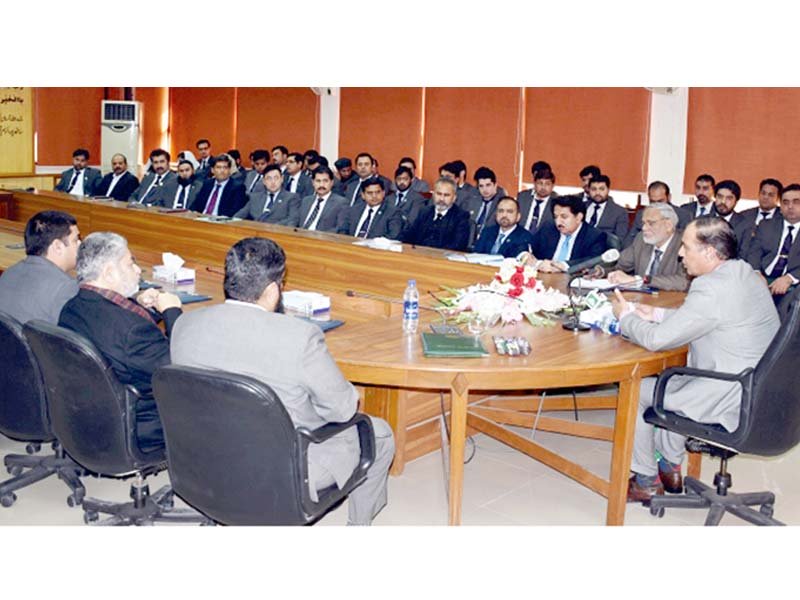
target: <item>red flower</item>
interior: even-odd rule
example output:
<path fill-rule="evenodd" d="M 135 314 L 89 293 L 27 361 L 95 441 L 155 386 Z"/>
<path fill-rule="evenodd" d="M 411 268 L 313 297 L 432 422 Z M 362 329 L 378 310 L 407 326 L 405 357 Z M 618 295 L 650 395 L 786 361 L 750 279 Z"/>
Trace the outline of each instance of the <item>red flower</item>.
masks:
<path fill-rule="evenodd" d="M 520 287 L 513 287 L 508 293 L 509 297 L 515 298 L 521 296 L 524 290 Z"/>
<path fill-rule="evenodd" d="M 522 273 L 524 270 L 524 266 L 520 266 L 522 265 L 516 267 L 516 272 L 518 273 Z"/>
<path fill-rule="evenodd" d="M 521 287 L 524 283 L 525 279 L 523 274 L 519 271 L 518 271 L 512 275 L 509 281 L 510 284 L 515 287 Z"/>
<path fill-rule="evenodd" d="M 495 275 L 495 280 L 499 281 L 497 282 L 502 282 L 502 279 L 500 275 Z"/>
<path fill-rule="evenodd" d="M 530 278 L 525 284 L 525 287 L 532 289 L 535 288 L 537 282 L 536 281 L 534 278 Z"/>

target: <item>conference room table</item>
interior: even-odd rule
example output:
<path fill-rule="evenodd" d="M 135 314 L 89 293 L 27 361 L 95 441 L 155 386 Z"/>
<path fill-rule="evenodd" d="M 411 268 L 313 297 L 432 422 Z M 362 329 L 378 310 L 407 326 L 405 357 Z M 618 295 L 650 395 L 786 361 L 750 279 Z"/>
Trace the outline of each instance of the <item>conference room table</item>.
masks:
<path fill-rule="evenodd" d="M 178 252 L 199 274 L 194 290 L 221 302 L 224 254 L 236 240 L 253 235 L 271 237 L 287 251 L 287 288 L 320 291 L 332 297 L 331 317 L 344 320 L 346 325 L 325 334 L 329 350 L 346 377 L 361 389 L 363 410 L 388 421 L 395 435 L 397 452 L 391 473 L 400 474 L 406 461 L 439 448 L 441 393 L 450 395 L 444 404 L 449 414 L 449 524 L 460 524 L 466 437 L 482 432 L 558 471 L 607 498 L 606 524 L 623 525 L 640 380 L 686 362 L 686 348 L 651 353 L 617 336 L 595 331 L 571 333 L 559 325 L 536 327 L 526 323 L 490 328 L 482 337 L 490 356 L 479 358 L 425 358 L 418 334 L 403 334 L 400 301 L 407 278 L 416 278 L 425 305 L 428 291 L 439 292 L 441 286 L 460 287 L 490 280 L 495 269 L 448 260 L 444 251 L 406 246 L 398 253 L 353 246 L 353 238 L 248 222 L 209 223 L 197 220 L 198 215 L 129 207 L 124 203 L 83 199 L 54 192 L 14 192 L 11 220 L 0 222 L 0 268 L 20 260 L 25 253 L 4 247 L 19 240 L 24 222 L 38 210 L 62 209 L 76 216 L 83 237 L 92 231 L 111 230 L 126 236 L 141 265 L 157 264 L 161 251 Z M 612 446 L 608 478 L 602 477 L 507 427 L 535 427 L 539 430 L 609 442 Z M 616 409 L 613 427 L 553 417 L 541 413 L 573 409 L 572 397 L 543 397 L 542 390 L 614 386 L 611 394 L 577 396 L 574 409 Z M 496 353 L 491 338 L 495 334 L 526 336 L 533 350 L 529 356 L 508 357 Z M 629 298 L 670 308 L 680 304 L 684 294 L 668 292 L 653 296 L 629 293 Z M 440 318 L 433 311 L 421 310 L 420 332 Z M 565 288 L 565 275 L 542 275 L 545 285 Z"/>

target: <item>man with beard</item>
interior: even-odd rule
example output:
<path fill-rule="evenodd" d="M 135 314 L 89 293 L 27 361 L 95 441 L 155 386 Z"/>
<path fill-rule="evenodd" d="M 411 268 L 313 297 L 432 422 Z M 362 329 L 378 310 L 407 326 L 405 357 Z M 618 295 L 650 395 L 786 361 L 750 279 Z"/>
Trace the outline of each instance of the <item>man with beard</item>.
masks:
<path fill-rule="evenodd" d="M 154 204 L 171 209 L 188 209 L 194 202 L 202 186 L 203 182 L 195 179 L 193 164 L 187 160 L 181 160 L 178 164 L 178 176 L 164 185 L 158 201 Z"/>
<path fill-rule="evenodd" d="M 691 214 L 682 207 L 677 206 L 671 203 L 671 193 L 668 184 L 662 181 L 654 181 L 649 184 L 647 189 L 648 201 L 648 205 L 641 208 L 637 211 L 634 221 L 623 243 L 623 247 L 627 248 L 631 245 L 642 230 L 643 225 L 642 223 L 644 210 L 649 206 L 660 203 L 665 203 L 672 207 L 678 217 L 678 222 L 677 229 L 681 232 L 692 219 Z"/>
<path fill-rule="evenodd" d="M 271 151 L 273 162 L 279 166 L 283 174 L 286 169 L 286 163 L 289 155 L 289 151 L 284 145 L 278 145 L 273 147 Z"/>
<path fill-rule="evenodd" d="M 333 188 L 333 192 L 346 197 L 346 190 L 348 185 L 357 178 L 357 177 L 352 168 L 352 162 L 350 158 L 346 157 L 343 157 L 336 160 L 334 164 L 337 174 L 336 180 Z"/>
<path fill-rule="evenodd" d="M 616 204 L 610 196 L 610 179 L 607 175 L 601 174 L 596 176 L 590 181 L 589 188 L 591 200 L 586 206 L 586 222 L 601 232 L 614 236 L 608 240 L 610 245 L 619 249 L 628 232 L 628 217 L 626 209 Z"/>
<path fill-rule="evenodd" d="M 657 289 L 684 291 L 688 290 L 689 282 L 684 268 L 678 257 L 681 241 L 677 228 L 678 216 L 674 208 L 667 202 L 651 204 L 643 210 L 642 229 L 631 246 L 622 251 L 615 270 L 608 274 L 608 281 L 615 284 L 630 285 L 644 284 Z"/>
<path fill-rule="evenodd" d="M 470 220 L 469 213 L 456 205 L 456 197 L 457 191 L 456 182 L 449 178 L 443 177 L 435 182 L 432 198 L 433 204 L 420 211 L 416 219 L 404 232 L 401 237 L 402 241 L 412 244 L 461 251 L 466 251 L 468 247 L 470 234 Z"/>
<path fill-rule="evenodd" d="M 518 226 L 520 219 L 520 212 L 518 202 L 513 198 L 505 195 L 498 202 L 495 214 L 496 225 L 485 226 L 474 248 L 475 253 L 490 254 L 499 254 L 507 258 L 513 258 L 530 248 L 533 241 L 533 235 L 523 227 Z"/>
<path fill-rule="evenodd" d="M 394 181 L 395 192 L 386 197 L 386 202 L 390 205 L 401 211 L 406 227 L 414 222 L 422 209 L 430 204 L 429 200 L 424 197 L 412 189 L 413 173 L 407 166 L 400 166 L 395 170 Z"/>
<path fill-rule="evenodd" d="M 556 178 L 554 173 L 550 170 L 549 166 L 545 168 L 542 160 L 534 164 L 531 168 L 534 180 L 534 189 L 520 192 L 517 198 L 520 210 L 522 226 L 533 235 L 544 223 L 552 222 L 552 212 L 548 203 L 551 197 L 557 196 L 553 189 Z"/>
<path fill-rule="evenodd" d="M 466 167 L 462 161 L 452 161 L 441 165 L 439 169 L 440 178 L 447 178 L 452 180 L 456 185 L 457 192 L 456 203 L 459 206 L 463 206 L 480 201 L 480 195 L 475 187 L 470 184 L 465 182 L 466 172 Z"/>
<path fill-rule="evenodd" d="M 780 214 L 780 201 L 783 189 L 782 183 L 776 179 L 768 178 L 761 181 L 759 185 L 758 207 L 745 210 L 738 213 L 741 217 L 735 229 L 737 237 L 740 258 L 746 259 L 751 241 L 755 237 L 758 226 L 764 221 L 769 220 Z"/>
<path fill-rule="evenodd" d="M 139 184 L 139 180 L 126 169 L 128 169 L 127 160 L 125 156 L 121 154 L 114 154 L 111 160 L 112 172 L 107 174 L 101 181 L 95 190 L 94 195 L 110 197 L 122 201 L 127 201 L 131 195 L 137 188 Z"/>
<path fill-rule="evenodd" d="M 709 174 L 702 174 L 695 180 L 695 201 L 683 205 L 683 208 L 688 211 L 692 219 L 704 216 L 716 216 L 716 212 L 713 202 L 713 189 L 716 184 L 715 178 Z"/>
<path fill-rule="evenodd" d="M 236 243 L 226 254 L 224 282 L 225 303 L 197 310 L 181 318 L 172 336 L 171 353 L 174 364 L 238 373 L 254 377 L 272 388 L 286 409 L 294 425 L 314 430 L 328 423 L 341 423 L 350 420 L 357 411 L 359 395 L 355 388 L 345 379 L 328 351 L 322 331 L 315 325 L 281 313 L 281 296 L 286 267 L 285 253 L 274 241 L 263 238 L 246 238 Z M 394 441 L 391 429 L 384 420 L 369 416 L 373 426 L 375 439 L 375 458 L 367 473 L 365 481 L 350 493 L 348 503 L 348 525 L 368 525 L 387 502 L 388 469 L 394 455 Z M 310 444 L 308 452 L 308 487 L 313 500 L 317 499 L 316 492 L 334 484 L 341 488 L 357 466 L 360 454 L 358 437 L 353 427 L 320 444 Z"/>
<path fill-rule="evenodd" d="M 91 196 L 95 194 L 95 190 L 102 178 L 101 172 L 97 169 L 88 166 L 90 155 L 88 150 L 79 148 L 72 153 L 73 168 L 63 171 L 59 183 L 55 186 L 54 190 L 80 196 Z"/>
<path fill-rule="evenodd" d="M 63 306 L 58 324 L 80 334 L 92 342 L 108 363 L 122 385 L 133 385 L 141 395 L 136 406 L 136 428 L 139 447 L 144 453 L 163 447 L 163 433 L 152 391 L 151 378 L 156 369 L 169 363 L 169 336 L 176 321 L 182 313 L 180 300 L 177 296 L 152 289 L 146 290 L 133 301 L 129 298 L 138 292 L 141 270 L 135 261 L 124 237 L 108 232 L 95 232 L 86 237 L 78 251 L 76 271 L 80 288 L 78 294 Z M 158 322 L 164 320 L 166 335 L 159 329 Z"/>
<path fill-rule="evenodd" d="M 723 219 L 731 225 L 735 231 L 741 218 L 739 214 L 734 212 L 735 207 L 741 195 L 741 189 L 737 182 L 730 180 L 724 180 L 716 184 L 714 188 L 714 206 L 717 216 Z"/>
<path fill-rule="evenodd" d="M 154 204 L 160 200 L 163 186 L 167 183 L 174 180 L 177 176 L 169 169 L 170 155 L 168 151 L 159 148 L 152 151 L 149 156 L 151 164 L 152 171 L 145 176 L 137 189 L 130 197 L 130 202 L 135 202 L 146 205 L 150 205 Z"/>
<path fill-rule="evenodd" d="M 410 190 L 421 194 L 430 192 L 430 187 L 428 183 L 416 176 L 416 163 L 414 159 L 410 157 L 402 157 L 398 163 L 398 167 L 406 167 L 411 171 L 412 177 L 412 181 L 410 185 Z"/>

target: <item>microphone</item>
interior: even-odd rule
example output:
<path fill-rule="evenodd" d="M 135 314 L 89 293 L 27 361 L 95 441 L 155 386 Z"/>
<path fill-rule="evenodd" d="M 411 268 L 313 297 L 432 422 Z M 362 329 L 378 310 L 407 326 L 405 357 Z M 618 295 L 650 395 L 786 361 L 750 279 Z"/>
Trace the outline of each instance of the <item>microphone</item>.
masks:
<path fill-rule="evenodd" d="M 577 273 L 582 273 L 604 263 L 614 263 L 620 258 L 620 251 L 614 248 L 607 250 L 602 254 L 585 260 L 569 267 L 567 272 L 571 275 Z"/>
<path fill-rule="evenodd" d="M 357 297 L 381 301 L 389 303 L 402 305 L 404 304 L 403 300 L 399 300 L 394 298 L 351 290 L 346 290 L 345 295 L 348 297 Z M 433 308 L 419 303 L 418 305 L 419 309 L 429 310 L 439 313 Z"/>

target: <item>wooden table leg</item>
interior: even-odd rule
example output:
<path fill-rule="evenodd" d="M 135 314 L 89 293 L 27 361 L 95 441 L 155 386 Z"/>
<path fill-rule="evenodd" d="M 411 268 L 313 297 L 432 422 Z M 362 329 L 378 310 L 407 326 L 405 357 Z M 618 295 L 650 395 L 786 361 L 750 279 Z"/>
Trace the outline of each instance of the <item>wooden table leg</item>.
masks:
<path fill-rule="evenodd" d="M 363 411 L 370 415 L 384 419 L 391 427 L 395 441 L 395 456 L 389 473 L 394 476 L 402 474 L 406 460 L 405 453 L 407 427 L 406 412 L 406 400 L 407 392 L 392 388 L 384 388 L 372 386 L 367 386 L 364 390 L 364 404 Z"/>
<path fill-rule="evenodd" d="M 695 479 L 700 479 L 701 474 L 701 470 L 702 454 L 697 452 L 687 452 L 688 457 L 687 464 L 687 476 L 693 477 Z"/>
<path fill-rule="evenodd" d="M 460 525 L 463 486 L 464 452 L 466 437 L 466 421 L 467 403 L 469 391 L 467 378 L 459 373 L 454 379 L 451 387 L 450 464 L 449 493 L 449 525 Z"/>
<path fill-rule="evenodd" d="M 637 367 L 633 373 L 631 379 L 620 382 L 614 430 L 606 525 L 623 525 L 627 498 L 627 490 L 632 454 L 636 418 L 638 409 L 640 378 Z"/>

